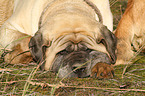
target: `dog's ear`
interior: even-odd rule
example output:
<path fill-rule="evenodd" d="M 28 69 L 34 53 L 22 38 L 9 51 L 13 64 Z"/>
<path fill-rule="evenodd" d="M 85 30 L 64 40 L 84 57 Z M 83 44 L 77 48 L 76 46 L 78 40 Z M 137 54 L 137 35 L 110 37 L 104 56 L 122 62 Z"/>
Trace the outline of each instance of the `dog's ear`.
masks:
<path fill-rule="evenodd" d="M 44 70 L 44 66 L 45 60 L 44 62 L 45 57 L 45 53 L 47 46 L 44 46 L 43 42 L 44 43 L 42 34 L 38 32 L 31 38 L 31 39 L 29 43 L 29 47 L 31 54 L 33 57 L 34 61 L 41 65 L 40 68 L 42 70 Z"/>
<path fill-rule="evenodd" d="M 116 56 L 115 52 L 116 48 L 117 40 L 114 34 L 109 30 L 108 30 L 106 26 L 103 26 L 101 29 L 101 35 L 102 33 L 101 39 L 100 37 L 97 41 L 97 43 L 101 43 L 105 46 L 107 51 L 108 51 L 109 54 L 111 59 L 111 63 L 114 64 L 115 64 L 116 60 Z"/>

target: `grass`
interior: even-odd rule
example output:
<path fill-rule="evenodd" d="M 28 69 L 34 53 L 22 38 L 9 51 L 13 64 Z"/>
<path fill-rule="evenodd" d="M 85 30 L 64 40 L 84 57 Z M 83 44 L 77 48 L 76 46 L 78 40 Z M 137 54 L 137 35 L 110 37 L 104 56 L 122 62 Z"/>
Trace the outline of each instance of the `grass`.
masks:
<path fill-rule="evenodd" d="M 1 62 L 0 64 L 0 68 L 6 69 L 4 70 L 0 70 L 0 95 L 14 95 L 19 96 L 24 95 L 22 96 L 29 95 L 35 96 L 44 95 L 49 95 L 64 96 L 68 95 L 69 96 L 106 96 L 110 95 L 117 96 L 144 96 L 145 94 L 145 54 L 143 53 L 142 53 L 133 59 L 134 64 L 130 65 L 126 68 L 125 75 L 123 72 L 124 68 L 125 70 L 126 65 L 123 65 L 115 66 L 115 76 L 113 79 L 103 80 L 99 80 L 92 78 L 66 78 L 62 80 L 61 78 L 57 78 L 57 74 L 56 74 L 52 72 L 45 71 L 45 72 L 40 71 L 37 64 L 33 63 L 25 64 L 6 64 L 5 62 Z M 127 0 L 110 0 L 111 5 L 111 9 L 114 16 L 114 29 L 116 29 L 116 27 L 125 9 L 127 4 Z"/>

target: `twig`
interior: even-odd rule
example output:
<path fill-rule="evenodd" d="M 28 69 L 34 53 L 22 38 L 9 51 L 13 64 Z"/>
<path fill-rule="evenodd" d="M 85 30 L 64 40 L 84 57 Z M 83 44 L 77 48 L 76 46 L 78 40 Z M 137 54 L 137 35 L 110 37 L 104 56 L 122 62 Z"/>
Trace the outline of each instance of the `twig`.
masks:
<path fill-rule="evenodd" d="M 42 87 L 48 85 L 46 86 L 58 88 L 65 86 L 63 83 L 59 84 L 54 84 L 42 83 L 35 82 L 29 81 L 29 83 L 33 85 L 37 85 L 42 86 Z"/>
<path fill-rule="evenodd" d="M 5 84 L 12 84 L 18 82 L 27 81 L 25 80 L 18 80 L 20 81 L 16 81 L 4 82 L 0 82 L 2 85 L 2 83 Z"/>
<path fill-rule="evenodd" d="M 120 6 L 121 18 L 123 14 L 121 13 L 123 13 L 122 10 L 122 5 L 118 5 Z"/>
<path fill-rule="evenodd" d="M 23 82 L 24 81 L 24 82 L 28 80 L 18 80 L 20 81 L 14 81 L 4 82 L 0 82 L 0 84 L 11 84 L 19 82 Z M 34 80 L 38 80 L 36 79 L 31 79 Z"/>
<path fill-rule="evenodd" d="M 127 91 L 140 92 L 145 92 L 145 90 L 137 89 L 127 89 L 113 88 L 107 88 L 93 87 L 87 87 L 73 86 L 66 86 L 63 84 L 56 84 L 55 86 L 55 84 L 41 83 L 29 81 L 30 84 L 35 85 L 42 86 L 42 87 L 46 85 L 49 87 L 53 87 L 59 88 L 63 87 L 64 88 L 71 88 L 84 89 L 91 89 L 104 90 L 109 90 L 122 91 Z M 56 87 L 56 86 L 57 86 L 58 87 Z"/>
<path fill-rule="evenodd" d="M 0 72 L 5 71 L 13 71 L 9 69 L 4 69 L 0 68 Z"/>

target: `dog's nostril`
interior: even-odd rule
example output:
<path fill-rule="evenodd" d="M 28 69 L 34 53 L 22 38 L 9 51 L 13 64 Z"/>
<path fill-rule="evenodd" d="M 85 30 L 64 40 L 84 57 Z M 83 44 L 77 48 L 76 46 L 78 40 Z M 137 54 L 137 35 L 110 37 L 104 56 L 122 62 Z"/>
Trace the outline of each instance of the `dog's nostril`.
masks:
<path fill-rule="evenodd" d="M 72 66 L 73 69 L 77 69 L 75 68 L 79 69 L 82 68 L 82 65 L 78 63 L 74 64 Z"/>
<path fill-rule="evenodd" d="M 84 72 L 86 68 L 83 68 L 73 67 L 73 69 L 75 73 L 79 73 Z"/>
<path fill-rule="evenodd" d="M 80 68 L 79 71 L 84 72 L 86 68 Z"/>
<path fill-rule="evenodd" d="M 77 67 L 72 67 L 72 70 L 77 70 Z"/>
<path fill-rule="evenodd" d="M 72 66 L 72 70 L 74 70 L 74 72 L 78 73 L 76 72 L 82 72 L 87 68 L 84 66 L 79 65 L 81 64 L 75 64 Z"/>

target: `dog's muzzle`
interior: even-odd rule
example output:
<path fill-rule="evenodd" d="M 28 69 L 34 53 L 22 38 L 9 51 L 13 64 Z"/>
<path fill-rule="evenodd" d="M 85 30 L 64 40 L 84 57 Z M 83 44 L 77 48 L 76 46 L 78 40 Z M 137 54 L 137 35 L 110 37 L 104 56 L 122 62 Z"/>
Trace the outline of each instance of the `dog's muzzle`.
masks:
<path fill-rule="evenodd" d="M 66 76 L 67 77 L 80 77 L 80 78 L 84 77 L 88 77 L 91 73 L 90 74 L 91 70 L 92 66 L 93 66 L 98 62 L 103 62 L 110 63 L 110 61 L 108 55 L 104 53 L 96 51 L 90 50 L 92 49 L 86 48 L 88 47 L 80 43 L 76 44 L 73 44 L 68 46 L 63 50 L 58 53 L 57 54 L 52 67 L 52 70 L 58 73 L 58 76 L 62 78 L 62 77 Z"/>

